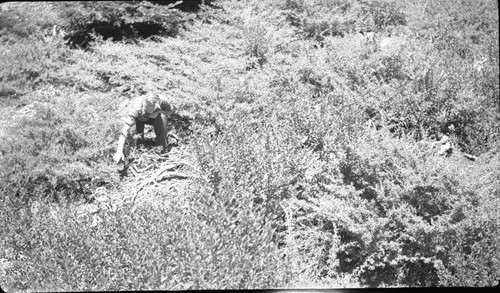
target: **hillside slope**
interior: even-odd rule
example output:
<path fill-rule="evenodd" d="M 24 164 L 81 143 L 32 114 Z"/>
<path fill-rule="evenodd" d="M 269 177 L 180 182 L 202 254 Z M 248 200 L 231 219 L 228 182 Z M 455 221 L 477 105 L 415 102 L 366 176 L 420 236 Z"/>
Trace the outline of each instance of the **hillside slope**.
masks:
<path fill-rule="evenodd" d="M 498 6 L 492 1 L 464 1 L 455 6 L 445 1 L 245 1 L 224 0 L 194 13 L 170 12 L 147 3 L 64 5 L 48 3 L 36 7 L 46 15 L 41 19 L 30 4 L 2 8 L 2 42 L 0 90 L 2 106 L 0 116 L 0 189 L 3 195 L 0 206 L 0 286 L 8 290 L 96 290 L 383 287 L 388 286 L 492 286 L 499 280 L 500 230 L 500 105 L 498 77 Z M 129 146 L 126 166 L 111 162 L 121 125 L 120 115 L 130 99 L 150 90 L 158 90 L 181 109 L 171 120 L 177 140 L 168 155 L 149 145 L 154 135 L 148 127 L 145 147 Z M 125 33 L 114 27 L 121 40 L 89 32 L 116 20 L 126 27 Z M 145 37 L 135 30 L 144 22 L 165 28 L 167 33 Z M 63 33 L 87 39 L 86 48 L 71 48 Z M 53 25 L 67 31 L 52 35 Z M 445 136 L 450 138 L 450 148 L 443 150 Z"/>

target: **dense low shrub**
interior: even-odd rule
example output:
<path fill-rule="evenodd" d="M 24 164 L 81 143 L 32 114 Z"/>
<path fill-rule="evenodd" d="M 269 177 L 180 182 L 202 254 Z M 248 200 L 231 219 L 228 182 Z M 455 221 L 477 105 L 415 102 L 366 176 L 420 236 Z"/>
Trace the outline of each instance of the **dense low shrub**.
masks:
<path fill-rule="evenodd" d="M 494 283 L 482 282 L 480 278 L 467 277 L 461 267 L 477 262 L 478 266 L 473 274 L 488 276 L 487 280 L 494 280 L 497 273 L 494 268 L 495 258 L 488 261 L 487 257 L 499 252 L 495 247 L 485 245 L 496 237 L 492 232 L 499 223 L 492 209 L 486 208 L 483 204 L 496 205 L 497 188 L 487 183 L 498 178 L 498 172 L 493 170 L 498 164 L 496 159 L 484 165 L 472 163 L 459 155 L 447 160 L 441 157 L 431 155 L 433 151 L 431 145 L 423 145 L 416 151 L 411 143 L 391 138 L 389 132 L 374 135 L 370 132 L 346 144 L 344 150 L 332 152 L 329 160 L 315 160 L 316 169 L 313 179 L 304 183 L 300 194 L 286 201 L 287 238 L 285 247 L 294 257 L 296 264 L 309 279 L 341 279 L 347 273 L 367 286 L 432 286 L 456 284 L 469 284 L 473 286 L 490 286 Z M 474 220 L 485 224 L 473 225 Z M 479 246 L 486 250 L 479 254 Z"/>
<path fill-rule="evenodd" d="M 360 32 L 383 32 L 399 26 L 407 24 L 406 18 L 406 14 L 398 3 L 393 1 L 303 1 L 287 0 L 282 2 L 278 7 L 283 10 L 286 19 L 292 26 L 296 28 L 298 34 L 305 38 L 314 40 L 322 43 L 327 36 L 339 36 L 343 37 L 349 34 Z"/>
<path fill-rule="evenodd" d="M 177 0 L 154 0 L 148 2 L 154 3 L 160 5 L 175 5 L 175 9 L 176 8 L 183 11 L 189 12 L 193 12 L 198 11 L 204 7 L 205 5 L 210 7 L 216 5 L 213 3 L 217 1 L 211 0 L 185 0 L 181 1 Z"/>
<path fill-rule="evenodd" d="M 48 290 L 143 290 L 152 289 L 179 290 L 224 288 L 228 289 L 251 288 L 282 288 L 287 280 L 287 265 L 281 259 L 272 241 L 272 219 L 253 207 L 251 198 L 239 193 L 239 199 L 229 203 L 224 195 L 218 196 L 200 191 L 183 199 L 186 205 L 169 204 L 158 209 L 147 206 L 134 207 L 98 205 L 97 212 L 79 212 L 68 204 L 56 206 L 42 201 L 33 201 L 28 205 L 20 203 L 13 198 L 2 198 L 0 220 L 2 224 L 0 231 L 1 235 L 16 235 L 12 237 L 2 237 L 2 247 L 8 247 L 0 253 L 0 258 L 13 260 L 14 264 L 5 270 L 7 277 L 2 282 L 2 287 L 7 290 L 13 289 Z"/>
<path fill-rule="evenodd" d="M 65 67 L 64 63 L 67 62 L 70 54 L 61 39 L 48 42 L 30 39 L 23 39 L 9 45 L 4 46 L 5 50 L 0 59 L 3 65 L 0 71 L 0 98 L 4 100 L 13 99 L 27 93 L 48 82 L 55 82 L 54 77 Z"/>
<path fill-rule="evenodd" d="M 149 2 L 136 2 L 132 1 L 124 2 L 102 2 L 98 3 L 81 1 L 81 2 L 66 4 L 60 4 L 62 16 L 68 22 L 64 24 L 64 28 L 67 32 L 65 38 L 72 47 L 81 47 L 85 48 L 95 39 L 95 35 L 101 36 L 105 39 L 111 38 L 114 41 L 129 40 L 133 41 L 146 38 L 153 36 L 174 36 L 178 33 L 184 19 L 181 12 L 170 9 L 172 5 L 163 6 L 153 4 Z"/>
<path fill-rule="evenodd" d="M 498 19 L 490 2 L 463 2 L 463 7 L 452 9 L 451 2 L 335 1 L 221 1 L 217 16 L 193 18 L 192 26 L 174 39 L 142 40 L 135 30 L 141 15 L 157 24 L 157 16 L 143 14 L 154 4 L 129 2 L 122 5 L 79 3 L 74 10 L 84 32 L 101 21 L 116 20 L 127 25 L 119 37 L 136 39 L 136 43 L 114 41 L 112 35 L 87 38 L 91 50 L 67 50 L 58 39 L 24 49 L 19 38 L 9 55 L 20 58 L 19 66 L 7 57 L 2 82 L 14 90 L 4 90 L 17 106 L 4 109 L 0 165 L 13 167 L 0 170 L 0 190 L 5 195 L 0 204 L 0 244 L 0 275 L 8 288 L 81 290 L 239 288 L 379 286 L 491 286 L 498 278 L 498 199 L 499 189 L 498 122 Z M 188 181 L 184 192 L 156 189 L 154 205 L 132 206 L 94 198 L 95 211 L 84 211 L 90 206 L 70 200 L 93 197 L 96 186 L 107 186 L 99 192 L 130 192 L 114 188 L 118 174 L 110 159 L 120 127 L 118 114 L 129 99 L 151 89 L 158 89 L 191 113 L 181 156 L 191 158 L 198 176 Z M 450 136 L 456 148 L 448 156 L 438 156 L 439 145 L 427 135 L 442 131 Z M 464 158 L 462 150 L 478 156 L 474 161 Z M 44 60 L 50 61 L 47 71 L 40 67 Z M 29 83 L 31 71 L 37 74 Z"/>
<path fill-rule="evenodd" d="M 35 38 L 40 40 L 50 35 L 54 25 L 60 25 L 61 21 L 62 21 L 56 8 L 53 3 L 47 2 L 42 3 L 28 2 L 21 3 L 17 2 L 1 3 L 2 8 L 0 11 L 0 30 L 1 34 L 0 39 L 0 43 L 5 44 L 11 42 L 15 42 L 19 39 L 31 39 Z"/>
<path fill-rule="evenodd" d="M 116 104 L 112 96 L 101 95 L 97 98 L 87 94 L 83 95 L 59 90 L 52 88 L 46 88 L 33 95 L 36 100 L 17 111 L 20 116 L 6 126 L 4 142 L 0 148 L 2 154 L 1 165 L 10 167 L 2 172 L 1 187 L 5 194 L 27 200 L 31 198 L 47 197 L 58 200 L 62 199 L 79 198 L 89 196 L 94 188 L 114 180 L 108 165 L 108 159 L 115 140 L 114 133 L 119 127 L 118 122 L 112 118 L 101 114 L 101 111 L 110 111 Z"/>

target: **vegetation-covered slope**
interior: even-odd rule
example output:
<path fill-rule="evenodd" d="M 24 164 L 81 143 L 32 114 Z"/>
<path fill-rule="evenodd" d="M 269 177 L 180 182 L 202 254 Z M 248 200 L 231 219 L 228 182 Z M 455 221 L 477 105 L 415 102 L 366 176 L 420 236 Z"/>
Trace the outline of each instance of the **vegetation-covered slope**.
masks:
<path fill-rule="evenodd" d="M 11 3 L 0 5 L 1 60 L 0 75 L 0 192 L 0 276 L 2 289 L 13 290 L 83 290 L 336 287 L 384 286 L 491 286 L 499 282 L 500 240 L 500 126 L 498 8 L 494 1 L 347 1 L 294 0 L 272 1 L 224 1 L 212 1 L 197 12 L 181 12 L 171 6 L 139 1 L 84 3 Z M 130 99 L 148 90 L 159 90 L 182 109 L 173 122 L 181 142 L 146 177 L 173 161 L 185 161 L 189 178 L 163 181 L 137 192 L 140 176 L 120 177 L 112 160 L 120 127 L 120 112 Z M 433 136 L 448 135 L 455 146 L 451 154 L 438 155 L 440 145 Z M 131 150 L 130 158 L 159 158 L 154 148 Z"/>

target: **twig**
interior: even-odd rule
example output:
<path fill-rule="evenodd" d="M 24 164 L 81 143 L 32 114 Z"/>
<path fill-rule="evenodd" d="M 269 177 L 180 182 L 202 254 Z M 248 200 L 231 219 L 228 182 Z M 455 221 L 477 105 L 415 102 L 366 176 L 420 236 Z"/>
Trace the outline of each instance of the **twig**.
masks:
<path fill-rule="evenodd" d="M 171 170 L 179 166 L 181 164 L 177 163 L 173 163 L 175 164 L 170 164 L 163 167 L 159 170 L 152 176 L 153 178 L 153 179 L 158 177 L 159 176 L 165 171 Z"/>
<path fill-rule="evenodd" d="M 130 201 L 132 205 L 134 204 L 139 192 L 139 189 L 136 187 L 135 189 L 134 196 L 133 196 L 131 201 Z"/>
<path fill-rule="evenodd" d="M 152 178 L 145 180 L 145 181 L 138 185 L 137 184 L 136 191 L 135 198 L 139 192 L 139 191 L 143 190 L 141 189 L 143 188 L 150 183 L 152 183 L 155 179 L 153 178 Z"/>
<path fill-rule="evenodd" d="M 156 163 L 154 162 L 150 164 L 146 167 L 141 169 L 137 169 L 134 165 L 132 173 L 137 177 L 144 179 L 145 176 L 146 179 L 139 182 L 134 186 L 134 194 L 130 202 L 134 204 L 137 197 L 139 193 L 143 188 L 152 183 L 156 186 L 158 186 L 158 183 L 166 179 L 174 178 L 185 179 L 193 177 L 184 173 L 174 171 L 170 171 L 182 165 L 188 166 L 194 169 L 194 166 L 188 163 L 183 161 L 179 162 L 173 162 L 171 161 L 167 162 L 163 162 L 163 166 L 161 166 L 159 170 L 148 176 L 149 175 L 144 174 L 140 177 L 139 173 L 149 170 L 152 167 L 156 166 Z M 154 157 L 159 159 L 159 156 Z"/>
<path fill-rule="evenodd" d="M 139 169 L 134 165 L 133 167 L 136 169 L 134 171 L 138 172 L 136 173 L 141 173 L 148 170 L 149 169 L 155 164 L 153 163 L 152 163 L 147 166 L 143 168 Z"/>
<path fill-rule="evenodd" d="M 478 157 L 476 157 L 476 156 L 465 153 L 462 155 L 468 159 L 474 161 L 478 159 Z"/>
<path fill-rule="evenodd" d="M 184 161 L 181 161 L 177 163 L 180 164 L 185 165 L 192 168 L 193 169 L 195 169 L 195 167 L 189 163 L 188 163 Z"/>
<path fill-rule="evenodd" d="M 130 169 L 130 171 L 134 176 L 135 177 L 139 176 L 138 175 L 138 173 L 136 169 L 135 165 L 131 165 L 129 169 Z"/>
<path fill-rule="evenodd" d="M 155 183 L 167 178 L 168 174 L 163 176 L 160 175 L 162 175 L 163 172 L 174 169 L 175 168 L 181 164 L 171 164 L 164 167 L 151 176 L 150 178 L 144 181 L 140 184 L 138 185 L 136 193 L 137 193 L 141 190 L 147 185 L 151 183 Z M 174 177 L 188 178 L 188 176 L 182 173 L 173 172 L 169 172 L 169 174 L 172 173 L 171 175 Z M 161 179 L 159 180 L 157 179 L 161 177 Z"/>
<path fill-rule="evenodd" d="M 173 178 L 177 177 L 178 178 L 185 179 L 189 178 L 189 176 L 183 173 L 177 172 L 168 172 L 162 175 L 162 176 L 155 179 L 157 183 L 165 179 Z"/>

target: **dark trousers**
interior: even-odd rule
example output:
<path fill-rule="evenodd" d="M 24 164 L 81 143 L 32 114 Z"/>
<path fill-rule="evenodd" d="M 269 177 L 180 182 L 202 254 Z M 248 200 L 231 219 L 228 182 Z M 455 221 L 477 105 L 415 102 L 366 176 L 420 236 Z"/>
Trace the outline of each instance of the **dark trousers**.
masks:
<path fill-rule="evenodd" d="M 167 141 L 167 134 L 170 129 L 169 128 L 167 122 L 167 118 L 164 114 L 160 113 L 156 118 L 149 118 L 146 122 L 140 121 L 136 119 L 135 129 L 131 129 L 133 133 L 144 134 L 144 128 L 145 124 L 152 125 L 154 129 L 156 137 L 156 145 L 161 146 L 167 147 L 168 142 Z"/>

